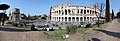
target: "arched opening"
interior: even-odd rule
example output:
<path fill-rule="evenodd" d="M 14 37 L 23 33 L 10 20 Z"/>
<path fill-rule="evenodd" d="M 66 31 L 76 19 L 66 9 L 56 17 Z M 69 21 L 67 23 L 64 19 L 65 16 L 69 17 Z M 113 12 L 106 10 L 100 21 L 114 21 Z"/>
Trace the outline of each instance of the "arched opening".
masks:
<path fill-rule="evenodd" d="M 67 15 L 67 10 L 65 8 L 65 15 Z"/>
<path fill-rule="evenodd" d="M 59 18 L 59 22 L 61 20 L 60 16 Z"/>
<path fill-rule="evenodd" d="M 80 21 L 83 21 L 83 19 L 84 18 L 80 17 Z"/>
<path fill-rule="evenodd" d="M 59 16 L 61 12 L 60 11 L 59 9 Z"/>
<path fill-rule="evenodd" d="M 69 14 L 71 12 L 69 8 L 68 11 Z"/>
<path fill-rule="evenodd" d="M 67 17 L 65 17 L 65 21 L 67 21 Z"/>
<path fill-rule="evenodd" d="M 86 21 L 86 17 L 84 17 L 84 21 Z"/>
<path fill-rule="evenodd" d="M 58 18 L 57 16 L 57 20 L 58 22 Z"/>
<path fill-rule="evenodd" d="M 79 17 L 76 17 L 76 21 L 78 22 L 79 21 Z"/>
<path fill-rule="evenodd" d="M 55 20 L 56 22 L 56 18 L 55 16 Z"/>
<path fill-rule="evenodd" d="M 87 21 L 89 21 L 89 17 L 87 17 Z"/>
<path fill-rule="evenodd" d="M 79 8 L 77 12 L 79 15 Z"/>
<path fill-rule="evenodd" d="M 72 17 L 72 21 L 75 22 L 75 17 Z"/>
<path fill-rule="evenodd" d="M 67 18 L 70 20 L 68 21 L 71 21 L 71 17 Z"/>
<path fill-rule="evenodd" d="M 63 22 L 63 18 L 62 16 L 62 20 Z"/>
<path fill-rule="evenodd" d="M 62 11 L 62 16 L 64 13 L 62 9 Z"/>
<path fill-rule="evenodd" d="M 90 16 L 90 22 L 92 18 Z"/>

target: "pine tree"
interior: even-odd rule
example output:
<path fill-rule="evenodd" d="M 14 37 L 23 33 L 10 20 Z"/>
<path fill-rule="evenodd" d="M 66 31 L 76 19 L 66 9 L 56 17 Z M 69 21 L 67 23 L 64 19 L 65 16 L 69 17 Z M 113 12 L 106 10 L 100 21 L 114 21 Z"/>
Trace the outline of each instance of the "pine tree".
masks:
<path fill-rule="evenodd" d="M 106 22 L 109 22 L 110 20 L 110 7 L 109 0 L 106 0 L 106 7 L 105 18 Z"/>
<path fill-rule="evenodd" d="M 114 12 L 112 8 L 112 21 L 114 18 Z"/>

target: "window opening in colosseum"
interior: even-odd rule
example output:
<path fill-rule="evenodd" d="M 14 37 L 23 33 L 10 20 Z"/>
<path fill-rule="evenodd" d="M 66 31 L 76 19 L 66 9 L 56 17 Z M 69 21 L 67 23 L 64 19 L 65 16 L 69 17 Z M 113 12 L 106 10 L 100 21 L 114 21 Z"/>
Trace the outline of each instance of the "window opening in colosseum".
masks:
<path fill-rule="evenodd" d="M 83 19 L 84 18 L 80 17 L 80 21 L 83 21 Z"/>
<path fill-rule="evenodd" d="M 70 9 L 68 9 L 68 13 L 70 13 Z"/>
<path fill-rule="evenodd" d="M 71 17 L 69 17 L 69 21 L 71 21 Z"/>
<path fill-rule="evenodd" d="M 92 11 L 92 14 L 94 14 L 94 11 Z"/>
<path fill-rule="evenodd" d="M 61 18 L 59 16 L 59 22 Z"/>
<path fill-rule="evenodd" d="M 63 18 L 62 16 L 62 20 L 63 22 Z"/>
<path fill-rule="evenodd" d="M 84 10 L 84 14 L 86 14 L 86 10 Z"/>
<path fill-rule="evenodd" d="M 90 16 L 90 22 L 92 18 Z"/>
<path fill-rule="evenodd" d="M 89 10 L 87 10 L 87 13 L 89 13 Z"/>
<path fill-rule="evenodd" d="M 79 15 L 79 10 L 77 12 Z"/>
<path fill-rule="evenodd" d="M 65 15 L 67 15 L 67 10 L 65 8 Z"/>
<path fill-rule="evenodd" d="M 92 11 L 90 9 L 90 15 Z"/>
<path fill-rule="evenodd" d="M 67 21 L 67 17 L 65 17 L 65 21 Z"/>
<path fill-rule="evenodd" d="M 89 17 L 87 17 L 87 21 L 89 21 Z"/>
<path fill-rule="evenodd" d="M 75 21 L 75 17 L 72 17 L 72 21 L 74 22 Z"/>
<path fill-rule="evenodd" d="M 59 16 L 61 12 L 60 11 L 59 9 Z"/>
<path fill-rule="evenodd" d="M 79 21 L 79 17 L 77 17 L 76 20 Z"/>
<path fill-rule="evenodd" d="M 84 21 L 86 21 L 86 17 L 84 17 Z"/>

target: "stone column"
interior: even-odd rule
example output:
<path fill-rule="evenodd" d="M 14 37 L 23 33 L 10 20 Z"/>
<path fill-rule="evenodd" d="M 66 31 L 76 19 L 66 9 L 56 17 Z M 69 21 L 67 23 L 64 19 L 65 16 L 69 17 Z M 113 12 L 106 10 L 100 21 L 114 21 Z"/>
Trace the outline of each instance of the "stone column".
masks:
<path fill-rule="evenodd" d="M 89 16 L 89 20 L 90 22 L 90 18 Z"/>
<path fill-rule="evenodd" d="M 60 21 L 59 17 L 58 16 L 58 21 Z"/>
<path fill-rule="evenodd" d="M 84 8 L 83 10 L 83 15 L 84 13 Z"/>
<path fill-rule="evenodd" d="M 79 18 L 79 23 L 80 21 L 80 16 Z"/>
<path fill-rule="evenodd" d="M 65 22 L 65 17 L 63 17 L 63 22 Z"/>
<path fill-rule="evenodd" d="M 75 23 L 76 21 L 76 16 L 75 18 Z"/>
<path fill-rule="evenodd" d="M 67 23 L 69 21 L 68 18 L 70 17 L 67 17 Z"/>
<path fill-rule="evenodd" d="M 68 8 L 67 10 L 67 16 L 68 14 Z"/>
<path fill-rule="evenodd" d="M 71 18 L 71 23 L 72 21 L 72 16 Z"/>
<path fill-rule="evenodd" d="M 79 13 L 80 15 L 80 11 L 81 11 L 79 8 Z"/>
<path fill-rule="evenodd" d="M 83 23 L 84 21 L 84 16 L 83 18 Z"/>

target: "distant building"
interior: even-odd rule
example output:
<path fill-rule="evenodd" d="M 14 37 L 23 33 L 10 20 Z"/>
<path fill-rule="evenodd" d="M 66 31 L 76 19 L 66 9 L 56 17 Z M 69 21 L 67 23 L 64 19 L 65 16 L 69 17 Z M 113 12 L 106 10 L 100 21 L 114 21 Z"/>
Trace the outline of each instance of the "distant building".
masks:
<path fill-rule="evenodd" d="M 50 11 L 50 15 L 49 13 L 50 17 L 49 15 L 51 21 L 56 21 L 69 22 L 79 22 L 92 21 L 96 19 L 97 19 L 97 18 L 96 14 L 98 15 L 99 17 L 100 12 L 97 7 L 95 9 L 95 6 L 79 6 L 71 5 L 68 3 L 61 3 L 63 4 L 59 4 L 55 6 L 51 6 Z M 96 13 L 95 15 L 95 10 L 96 12 Z"/>
<path fill-rule="evenodd" d="M 16 8 L 14 8 L 9 14 L 9 20 L 13 22 L 14 21 L 20 21 L 21 19 L 20 9 Z"/>

